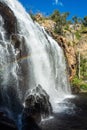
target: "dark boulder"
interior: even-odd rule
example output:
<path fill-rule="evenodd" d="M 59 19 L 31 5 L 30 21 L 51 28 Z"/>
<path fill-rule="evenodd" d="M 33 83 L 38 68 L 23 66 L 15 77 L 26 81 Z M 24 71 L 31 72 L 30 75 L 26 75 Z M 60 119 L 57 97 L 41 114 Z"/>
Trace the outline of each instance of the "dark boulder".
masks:
<path fill-rule="evenodd" d="M 42 85 L 38 85 L 37 87 L 31 90 L 28 94 L 27 98 L 25 100 L 25 105 L 24 114 L 25 112 L 24 117 L 26 114 L 32 116 L 36 121 L 40 121 L 42 116 L 42 118 L 44 118 L 49 117 L 52 113 L 52 107 L 50 103 L 48 94 L 46 92 L 41 86 Z"/>

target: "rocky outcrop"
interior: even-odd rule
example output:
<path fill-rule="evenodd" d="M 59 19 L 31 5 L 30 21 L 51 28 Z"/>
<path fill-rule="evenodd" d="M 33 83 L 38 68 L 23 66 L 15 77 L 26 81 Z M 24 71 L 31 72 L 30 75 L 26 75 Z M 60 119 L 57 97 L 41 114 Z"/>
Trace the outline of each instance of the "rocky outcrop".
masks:
<path fill-rule="evenodd" d="M 25 101 L 25 113 L 27 113 L 27 115 L 31 115 L 36 121 L 39 120 L 41 120 L 41 117 L 45 118 L 46 117 L 50 116 L 52 113 L 52 108 L 50 103 L 48 94 L 46 92 L 42 87 L 43 86 L 39 85 L 33 89 L 28 93 L 27 94 Z"/>
<path fill-rule="evenodd" d="M 47 32 L 49 33 L 53 32 L 54 29 L 56 24 L 53 20 L 49 19 L 45 19 L 43 15 L 39 13 L 40 14 L 36 14 L 35 19 L 40 25 L 44 27 Z"/>

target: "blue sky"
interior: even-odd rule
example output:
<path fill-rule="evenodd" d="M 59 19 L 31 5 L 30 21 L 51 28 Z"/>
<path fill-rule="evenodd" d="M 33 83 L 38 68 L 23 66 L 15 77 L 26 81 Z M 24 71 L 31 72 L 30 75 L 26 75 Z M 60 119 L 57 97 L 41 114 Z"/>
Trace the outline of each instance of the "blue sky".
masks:
<path fill-rule="evenodd" d="M 87 16 L 87 0 L 19 0 L 26 9 L 28 11 L 32 10 L 33 12 L 34 13 L 41 12 L 46 15 L 48 15 L 52 13 L 55 9 L 57 9 L 61 12 L 70 12 L 69 20 L 70 19 L 72 18 L 70 17 L 76 16 L 84 18 L 82 17 Z"/>

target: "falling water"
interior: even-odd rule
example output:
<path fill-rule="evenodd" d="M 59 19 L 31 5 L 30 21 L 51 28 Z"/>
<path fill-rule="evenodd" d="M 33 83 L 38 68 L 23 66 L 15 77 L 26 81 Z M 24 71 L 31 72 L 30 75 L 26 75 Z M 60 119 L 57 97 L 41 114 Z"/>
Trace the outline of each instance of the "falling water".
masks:
<path fill-rule="evenodd" d="M 13 103 L 12 103 L 13 101 L 15 105 L 15 98 L 17 98 L 18 86 L 19 82 L 18 84 L 18 78 L 17 74 L 18 68 L 19 68 L 17 63 L 15 54 L 15 50 L 12 44 L 11 45 L 11 41 L 7 40 L 6 37 L 6 32 L 4 28 L 4 21 L 1 15 L 0 16 L 0 101 L 1 99 L 0 104 L 0 109 L 2 109 L 9 112 L 9 111 L 5 109 L 9 108 L 11 112 L 12 109 L 14 109 Z M 4 109 L 2 108 L 3 106 L 4 108 Z M 11 114 L 10 116 L 12 116 Z"/>
<path fill-rule="evenodd" d="M 28 72 L 30 76 L 29 75 L 27 83 L 28 85 L 25 95 L 26 97 L 29 91 L 36 87 L 39 83 L 40 84 L 50 97 L 50 101 L 52 105 L 54 111 L 57 111 L 57 103 L 61 101 L 67 96 L 70 94 L 70 89 L 68 81 L 66 66 L 65 58 L 62 50 L 56 41 L 51 38 L 45 31 L 43 27 L 39 26 L 38 24 L 33 22 L 29 15 L 26 12 L 20 3 L 16 0 L 0 0 L 2 2 L 6 4 L 13 12 L 17 19 L 17 27 L 19 35 L 22 35 L 25 39 L 25 43 L 27 48 L 29 52 L 27 59 L 29 67 L 29 71 Z M 12 80 L 12 84 L 16 84 L 14 83 L 16 80 L 17 86 L 17 91 L 21 101 L 22 99 L 22 97 L 20 97 L 20 89 L 18 89 L 18 82 L 17 71 L 18 65 L 15 58 L 15 52 L 13 46 L 6 41 L 5 38 L 4 30 L 2 30 L 2 34 L 1 32 L 0 37 L 2 36 L 3 37 L 4 35 L 4 40 L 2 37 L 2 42 L 4 42 L 4 48 L 1 44 L 0 47 L 0 60 L 3 62 L 0 62 L 0 66 L 7 64 L 9 64 L 5 67 L 5 71 L 3 68 L 3 84 L 11 84 L 10 80 L 11 82 Z M 9 61 L 9 57 L 12 57 L 12 55 L 15 62 Z M 12 52 L 13 53 L 9 53 L 8 49 L 8 45 L 9 45 Z M 1 27 L 0 29 L 3 29 L 3 26 L 4 25 L 0 25 Z M 0 18 L 0 24 L 2 24 L 1 17 Z M 10 64 L 8 63 L 13 62 Z M 13 77 L 13 79 L 10 78 Z"/>

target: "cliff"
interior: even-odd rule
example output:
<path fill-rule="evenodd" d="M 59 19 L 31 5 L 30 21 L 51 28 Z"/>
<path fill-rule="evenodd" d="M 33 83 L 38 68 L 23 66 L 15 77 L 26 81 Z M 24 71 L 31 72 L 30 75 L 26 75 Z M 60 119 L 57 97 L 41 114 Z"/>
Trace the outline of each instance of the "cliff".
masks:
<path fill-rule="evenodd" d="M 69 78 L 71 82 L 74 77 L 78 72 L 78 54 L 79 52 L 81 56 L 85 58 L 87 57 L 87 33 L 86 29 L 83 28 L 81 24 L 75 24 L 77 25 L 71 24 L 64 26 L 63 27 L 63 35 L 58 35 L 60 34 L 55 33 L 55 27 L 56 23 L 52 20 L 49 18 L 44 17 L 42 14 L 37 14 L 35 17 L 35 19 L 39 24 L 45 28 L 45 29 L 49 34 L 50 35 L 52 36 L 63 49 L 64 53 L 65 54 L 68 67 L 69 77 Z"/>
<path fill-rule="evenodd" d="M 35 17 L 36 21 L 42 26 L 45 28 L 45 29 L 49 34 L 50 35 L 56 40 L 58 44 L 62 47 L 67 60 L 68 65 L 69 79 L 71 80 L 76 73 L 76 61 L 77 63 L 76 58 L 76 52 L 74 47 L 69 45 L 71 40 L 72 43 L 72 34 L 70 34 L 67 30 L 67 33 L 65 33 L 65 36 L 59 35 L 54 32 L 55 26 L 55 22 L 49 19 L 44 19 L 42 15 L 41 14 L 37 14 Z"/>

